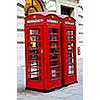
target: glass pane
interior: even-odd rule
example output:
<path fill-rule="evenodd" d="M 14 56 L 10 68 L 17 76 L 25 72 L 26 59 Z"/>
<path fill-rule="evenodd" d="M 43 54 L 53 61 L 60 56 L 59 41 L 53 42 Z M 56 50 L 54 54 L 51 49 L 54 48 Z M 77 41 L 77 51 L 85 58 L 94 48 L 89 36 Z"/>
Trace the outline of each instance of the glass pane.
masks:
<path fill-rule="evenodd" d="M 50 28 L 49 31 L 50 34 L 58 34 L 58 29 L 56 28 Z"/>
<path fill-rule="evenodd" d="M 28 67 L 29 65 L 28 70 L 29 74 L 28 77 L 32 80 L 40 80 L 41 76 L 40 78 L 40 70 L 41 72 L 40 68 L 41 62 L 40 64 L 40 56 L 36 54 L 40 54 L 40 49 L 39 49 L 41 45 L 40 43 L 41 42 L 36 40 L 40 40 L 40 34 L 39 36 L 40 32 L 40 29 L 38 28 L 34 28 L 29 30 L 30 36 L 28 36 L 28 42 L 29 44 L 28 45 L 30 50 L 29 51 L 29 59 L 28 57 L 29 60 Z M 39 61 L 35 61 L 35 60 L 39 60 Z M 29 41 L 30 39 L 30 43 Z"/>
<path fill-rule="evenodd" d="M 68 51 L 69 53 L 73 51 L 72 50 L 71 48 L 68 48 Z"/>
<path fill-rule="evenodd" d="M 73 63 L 72 65 L 71 63 L 69 66 L 68 64 L 68 69 L 73 69 L 74 67 Z"/>
<path fill-rule="evenodd" d="M 38 42 L 30 42 L 30 47 L 34 48 L 39 47 L 40 47 L 40 43 Z"/>
<path fill-rule="evenodd" d="M 73 67 L 70 65 L 69 64 L 68 69 L 71 69 Z"/>
<path fill-rule="evenodd" d="M 72 70 L 72 74 L 74 74 L 74 70 Z"/>
<path fill-rule="evenodd" d="M 39 62 L 31 62 L 30 65 L 36 67 L 38 67 L 39 66 Z"/>
<path fill-rule="evenodd" d="M 39 79 L 38 75 L 31 75 L 31 80 L 39 80 Z"/>
<path fill-rule="evenodd" d="M 40 37 L 38 36 L 30 36 L 30 40 L 33 41 L 40 40 Z"/>
<path fill-rule="evenodd" d="M 51 79 L 54 79 L 59 78 L 59 73 L 58 75 L 59 70 L 58 66 L 57 68 L 52 68 L 51 71 Z"/>
<path fill-rule="evenodd" d="M 73 75 L 71 74 L 75 74 L 74 71 L 74 66 L 75 65 L 71 64 L 69 65 L 68 66 L 68 74 Z"/>
<path fill-rule="evenodd" d="M 30 72 L 29 78 L 32 80 L 39 80 L 40 79 L 39 76 L 40 73 L 39 68 L 39 63 L 37 62 L 30 62 L 29 65 L 30 66 L 29 69 L 29 74 Z"/>
<path fill-rule="evenodd" d="M 50 46 L 56 46 L 54 47 L 58 46 L 58 43 L 56 42 L 52 42 L 51 41 Z"/>
<path fill-rule="evenodd" d="M 38 60 L 39 59 L 37 55 L 33 55 L 28 58 L 31 60 Z"/>
<path fill-rule="evenodd" d="M 66 45 L 70 46 L 74 46 L 74 43 L 72 42 L 68 42 L 68 44 Z"/>
<path fill-rule="evenodd" d="M 58 52 L 58 48 L 50 48 L 50 53 L 54 53 Z"/>
<path fill-rule="evenodd" d="M 39 29 L 35 28 L 30 30 L 30 34 L 39 34 Z"/>
<path fill-rule="evenodd" d="M 73 53 L 68 53 L 68 57 L 73 57 Z"/>
<path fill-rule="evenodd" d="M 72 65 L 72 70 L 74 67 L 74 65 Z"/>
<path fill-rule="evenodd" d="M 67 39 L 70 40 L 74 40 L 74 36 L 67 36 Z"/>
<path fill-rule="evenodd" d="M 53 53 L 49 55 L 51 56 L 49 56 L 50 58 L 49 59 L 53 61 L 50 61 L 50 66 L 51 66 L 50 70 L 51 74 L 50 73 L 51 77 L 51 80 L 58 78 L 59 78 L 59 68 L 58 67 L 59 63 L 59 59 L 58 61 L 59 57 L 59 54 L 56 52 L 59 52 L 59 47 L 58 49 L 59 43 L 58 41 L 53 41 L 53 40 L 58 40 L 59 39 L 58 34 L 59 36 L 58 31 L 58 29 L 56 28 L 49 28 L 49 40 L 52 40 L 49 44 L 50 47 L 49 52 L 49 53 Z M 57 68 L 52 68 L 55 67 Z M 51 49 L 51 47 L 52 47 L 52 48 Z"/>
<path fill-rule="evenodd" d="M 58 73 L 54 73 L 53 75 L 52 73 L 52 80 L 59 78 L 59 74 Z"/>
<path fill-rule="evenodd" d="M 67 34 L 74 34 L 74 31 L 73 30 L 69 30 L 68 29 Z"/>
<path fill-rule="evenodd" d="M 74 63 L 74 59 L 72 58 L 68 58 L 68 63 Z"/>
<path fill-rule="evenodd" d="M 70 53 L 68 53 L 68 57 L 72 57 L 72 54 Z"/>
<path fill-rule="evenodd" d="M 39 74 L 38 69 L 31 68 L 31 74 L 35 75 Z"/>
<path fill-rule="evenodd" d="M 58 61 L 51 61 L 51 66 L 55 66 L 58 65 Z"/>
<path fill-rule="evenodd" d="M 68 63 L 72 63 L 72 59 L 68 58 Z"/>
<path fill-rule="evenodd" d="M 75 70 L 70 70 L 69 69 L 68 74 L 71 75 L 75 74 L 74 71 Z"/>
<path fill-rule="evenodd" d="M 50 40 L 58 40 L 58 36 L 50 36 Z"/>
<path fill-rule="evenodd" d="M 52 54 L 51 56 L 50 54 L 50 59 L 57 59 L 58 57 L 58 55 L 56 54 Z"/>
<path fill-rule="evenodd" d="M 69 74 L 73 73 L 69 70 L 68 73 Z"/>
<path fill-rule="evenodd" d="M 52 68 L 51 72 L 52 74 L 57 72 L 57 70 L 53 68 Z"/>
<path fill-rule="evenodd" d="M 38 54 L 38 50 L 36 49 L 30 49 L 29 52 L 31 54 Z"/>

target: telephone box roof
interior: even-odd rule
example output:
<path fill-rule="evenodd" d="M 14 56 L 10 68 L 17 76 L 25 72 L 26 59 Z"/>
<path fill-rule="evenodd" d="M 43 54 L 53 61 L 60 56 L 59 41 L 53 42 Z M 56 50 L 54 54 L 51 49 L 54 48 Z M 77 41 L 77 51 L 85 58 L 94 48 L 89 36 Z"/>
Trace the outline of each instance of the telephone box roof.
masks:
<path fill-rule="evenodd" d="M 58 15 L 59 17 L 63 19 L 70 16 L 66 15 Z"/>

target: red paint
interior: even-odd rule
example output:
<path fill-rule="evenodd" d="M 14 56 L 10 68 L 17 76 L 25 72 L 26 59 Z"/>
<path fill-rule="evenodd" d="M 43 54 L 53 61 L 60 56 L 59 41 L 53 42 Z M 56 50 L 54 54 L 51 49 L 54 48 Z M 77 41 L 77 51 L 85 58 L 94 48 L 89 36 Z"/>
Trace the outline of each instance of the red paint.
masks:
<path fill-rule="evenodd" d="M 80 49 L 80 47 L 77 47 L 78 51 L 78 55 L 80 55 L 81 54 Z"/>
<path fill-rule="evenodd" d="M 75 19 L 69 16 L 58 16 L 57 14 L 51 13 L 37 13 L 30 15 L 25 18 L 25 45 L 26 73 L 26 87 L 29 88 L 44 90 L 47 90 L 62 86 L 67 84 L 72 83 L 77 81 L 76 54 L 76 30 Z"/>
<path fill-rule="evenodd" d="M 57 15 L 53 14 L 48 14 L 37 13 L 30 15 L 25 18 L 25 46 L 26 64 L 26 87 L 29 88 L 44 90 L 48 90 L 53 88 L 58 87 L 62 85 L 62 79 L 61 72 L 62 74 L 61 65 L 61 48 L 60 37 L 61 39 L 60 32 L 60 19 Z"/>
<path fill-rule="evenodd" d="M 62 35 L 61 39 L 62 41 L 62 67 L 63 75 L 62 73 L 63 78 L 61 79 L 63 79 L 63 83 L 64 85 L 75 82 L 76 80 L 77 82 L 77 70 L 76 66 L 77 68 L 76 63 L 76 30 L 75 19 L 69 16 L 61 16 L 62 20 L 61 19 L 62 23 L 62 26 L 61 24 L 62 33 L 61 31 Z"/>

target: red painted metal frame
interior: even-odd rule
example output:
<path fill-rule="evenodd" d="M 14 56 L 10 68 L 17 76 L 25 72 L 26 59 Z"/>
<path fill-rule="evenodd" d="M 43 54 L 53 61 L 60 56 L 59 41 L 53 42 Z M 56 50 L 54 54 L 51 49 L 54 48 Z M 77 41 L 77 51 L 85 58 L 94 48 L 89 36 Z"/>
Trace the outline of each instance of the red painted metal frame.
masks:
<path fill-rule="evenodd" d="M 62 75 L 61 62 L 61 46 L 60 42 L 61 44 L 60 40 L 60 36 L 61 38 L 60 33 L 60 21 L 59 17 L 54 14 L 50 14 L 46 16 L 46 20 L 49 19 L 59 20 L 58 21 L 58 23 L 57 24 L 53 24 L 48 22 L 46 25 L 47 35 L 48 35 L 47 38 L 47 49 L 48 53 L 47 51 L 48 55 L 47 53 L 48 57 L 47 56 L 48 60 L 47 64 L 48 68 L 48 72 L 47 77 L 48 75 L 48 82 L 47 80 L 48 84 L 47 82 L 49 90 L 50 88 L 54 88 L 57 87 L 62 86 L 62 77 L 61 73 Z M 59 48 L 57 49 L 59 49 L 58 53 L 59 57 L 58 56 L 59 62 L 59 78 L 54 80 L 51 80 L 50 73 L 51 75 L 50 70 L 51 66 L 50 65 L 50 58 L 49 47 L 50 49 L 49 42 L 50 44 L 49 37 L 49 29 L 51 28 L 57 28 L 58 30 L 58 44 Z M 54 16 L 54 18 L 51 17 Z"/>
<path fill-rule="evenodd" d="M 77 81 L 77 68 L 76 64 L 77 66 L 76 61 L 76 27 L 75 23 L 76 23 L 74 18 L 73 18 L 69 16 L 65 17 L 67 16 L 61 18 L 63 19 L 61 20 L 62 22 L 61 28 L 62 32 L 62 70 L 63 74 L 62 72 L 63 76 L 62 74 L 63 78 L 63 84 L 66 85 Z M 73 55 L 74 61 L 74 69 L 75 73 L 73 75 L 69 75 L 68 72 L 68 44 L 67 46 L 68 42 L 68 39 L 67 41 L 68 35 L 66 32 L 69 30 L 75 31 L 74 32 L 74 36 L 73 34 L 74 38 L 73 43 L 74 41 L 73 51 L 74 57 Z M 74 25 L 65 24 L 65 22 L 69 21 L 67 22 L 71 21 L 69 22 L 74 22 Z M 71 41 L 70 39 L 69 41 Z"/>
<path fill-rule="evenodd" d="M 54 14 L 39 13 L 35 13 L 35 14 L 30 15 L 25 18 L 25 50 L 26 66 L 26 88 L 29 88 L 43 90 L 48 90 L 58 87 L 62 85 L 62 78 L 61 73 L 62 75 L 61 64 L 61 52 L 60 48 L 61 50 L 60 37 L 60 20 L 58 16 Z M 29 34 L 29 29 L 33 29 L 31 28 L 36 28 L 40 29 L 40 38 L 41 36 L 40 43 L 41 43 L 40 52 L 41 59 L 40 61 L 42 65 L 40 66 L 41 68 L 41 78 L 40 82 L 39 80 L 32 80 L 28 78 L 29 72 L 28 73 L 29 67 L 28 62 L 29 64 L 29 58 L 28 60 L 29 56 L 28 49 L 29 49 L 28 45 L 29 41 L 28 32 Z M 58 30 L 58 38 L 59 36 L 58 42 L 59 52 L 58 50 L 59 68 L 59 78 L 52 80 L 51 79 L 50 74 L 51 76 L 50 64 L 50 60 L 49 55 L 50 57 L 49 48 L 50 48 L 49 43 L 50 45 L 49 36 L 49 28 L 57 28 Z M 32 23 L 27 23 L 28 20 L 39 19 L 40 19 L 40 18 L 44 20 L 42 22 Z M 55 23 L 47 22 L 47 19 L 58 20 L 58 23 Z"/>
<path fill-rule="evenodd" d="M 44 20 L 44 16 L 42 15 L 30 15 L 31 16 L 27 16 L 25 19 L 25 50 L 26 64 L 26 88 L 42 89 L 44 89 L 44 80 L 43 75 L 44 71 L 43 66 L 43 61 L 42 57 L 43 59 L 43 53 L 42 55 L 41 51 L 43 48 L 43 27 L 44 21 L 42 22 L 34 23 L 36 24 L 32 23 L 31 24 L 26 22 L 29 20 L 33 20 L 41 18 Z M 40 66 L 42 71 L 40 72 L 42 72 L 41 75 L 41 77 L 42 75 L 41 80 L 32 80 L 28 78 L 29 72 L 28 74 L 28 70 L 30 66 L 27 64 L 29 63 L 28 56 L 29 58 L 28 48 L 29 34 L 28 36 L 29 30 L 29 29 L 33 29 L 31 28 L 36 28 L 40 29 L 40 38 L 41 36 L 40 43 L 41 45 L 39 53 L 41 57 L 40 64 L 41 62 L 41 67 L 39 64 L 39 68 Z M 35 18 L 34 16 L 35 16 L 37 17 Z"/>

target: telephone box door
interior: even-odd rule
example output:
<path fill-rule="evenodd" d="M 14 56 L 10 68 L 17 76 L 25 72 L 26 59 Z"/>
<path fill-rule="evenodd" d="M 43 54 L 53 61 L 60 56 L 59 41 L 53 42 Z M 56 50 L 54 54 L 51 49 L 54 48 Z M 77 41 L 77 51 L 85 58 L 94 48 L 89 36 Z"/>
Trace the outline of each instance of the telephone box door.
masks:
<path fill-rule="evenodd" d="M 63 68 L 64 72 L 63 75 L 64 73 L 64 84 L 67 84 L 75 82 L 77 80 L 76 73 L 77 75 L 76 71 L 77 73 L 76 68 L 76 32 L 75 27 L 65 27 L 64 32 L 64 37 L 65 41 L 64 48 L 64 57 L 65 55 L 64 62 L 64 70 Z"/>
<path fill-rule="evenodd" d="M 26 30 L 25 39 L 26 43 L 25 47 L 26 45 L 26 87 L 29 88 L 43 89 L 43 63 L 42 59 L 43 61 L 43 55 L 42 53 L 43 49 L 42 51 L 43 47 L 42 30 L 42 26 L 36 26 L 32 27 L 34 26 L 30 27 L 32 26 L 26 28 Z"/>
<path fill-rule="evenodd" d="M 67 59 L 68 63 L 67 62 L 68 65 L 68 71 L 67 69 L 68 77 L 68 81 L 71 82 L 75 82 L 76 80 L 76 71 L 77 73 L 76 68 L 76 35 L 75 26 L 74 28 L 70 28 L 66 30 L 67 36 L 67 45 L 68 49 L 67 53 L 67 57 L 68 61 Z"/>
<path fill-rule="evenodd" d="M 58 26 L 54 26 L 50 25 L 52 26 L 48 26 L 48 31 L 47 29 L 48 33 L 47 31 L 48 35 L 48 88 L 52 88 L 61 86 L 61 52 L 60 48 L 61 50 L 60 43 L 60 28 Z"/>

